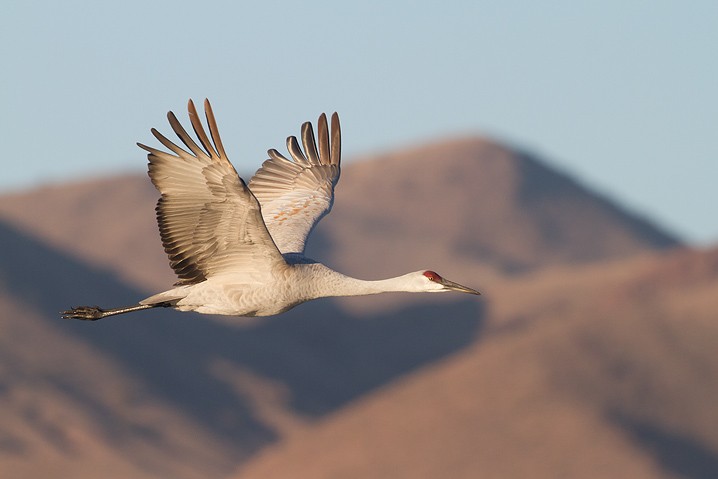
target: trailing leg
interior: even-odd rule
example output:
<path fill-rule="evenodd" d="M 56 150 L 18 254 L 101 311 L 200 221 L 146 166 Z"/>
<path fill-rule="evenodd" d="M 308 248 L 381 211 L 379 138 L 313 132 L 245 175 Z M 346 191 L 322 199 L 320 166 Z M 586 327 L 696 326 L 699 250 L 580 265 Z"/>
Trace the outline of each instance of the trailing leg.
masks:
<path fill-rule="evenodd" d="M 80 306 L 61 312 L 62 318 L 65 319 L 74 319 L 94 321 L 105 317 L 133 312 L 158 307 L 169 307 L 173 305 L 168 302 L 160 302 L 162 303 L 146 304 L 140 304 L 132 306 L 110 309 L 103 309 L 98 306 Z"/>

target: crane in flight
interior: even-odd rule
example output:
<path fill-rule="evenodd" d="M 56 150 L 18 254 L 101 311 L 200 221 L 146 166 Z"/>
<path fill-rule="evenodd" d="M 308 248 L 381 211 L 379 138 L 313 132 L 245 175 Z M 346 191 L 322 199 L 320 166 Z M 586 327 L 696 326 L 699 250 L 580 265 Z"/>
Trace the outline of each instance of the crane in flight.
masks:
<path fill-rule="evenodd" d="M 179 280 L 172 289 L 153 295 L 132 306 L 109 309 L 92 306 L 79 306 L 61 313 L 65 319 L 96 320 L 110 316 L 159 307 L 210 314 L 241 316 L 269 316 L 284 312 L 303 302 L 324 297 L 368 295 L 386 292 L 440 292 L 455 291 L 479 295 L 478 291 L 448 280 L 431 270 L 423 270 L 384 280 L 366 281 L 343 275 L 304 255 L 306 239 L 319 220 L 331 211 L 335 187 L 340 177 L 341 134 L 338 114 L 331 116 L 331 142 L 326 114 L 318 118 L 318 143 L 310 122 L 303 123 L 301 130 L 302 150 L 296 137 L 286 139 L 291 160 L 272 148 L 268 152 L 269 157 L 247 185 L 238 175 L 225 152 L 210 103 L 205 99 L 204 108 L 210 135 L 206 133 L 192 99 L 188 104 L 189 117 L 199 144 L 193 140 L 172 112 L 168 113 L 169 124 L 186 148 L 177 145 L 153 128 L 151 132 L 170 153 L 138 143 L 148 154 L 150 179 L 161 195 L 156 207 L 157 220 L 164 249 Z"/>

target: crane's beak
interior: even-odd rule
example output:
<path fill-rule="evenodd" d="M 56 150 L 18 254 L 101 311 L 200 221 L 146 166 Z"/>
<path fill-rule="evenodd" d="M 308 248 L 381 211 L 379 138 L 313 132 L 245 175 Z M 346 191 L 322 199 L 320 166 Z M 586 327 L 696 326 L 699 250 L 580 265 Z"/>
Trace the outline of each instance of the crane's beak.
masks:
<path fill-rule="evenodd" d="M 478 295 L 482 295 L 479 291 L 472 289 L 454 282 L 450 281 L 446 279 L 442 278 L 440 282 L 443 286 L 449 290 Z"/>

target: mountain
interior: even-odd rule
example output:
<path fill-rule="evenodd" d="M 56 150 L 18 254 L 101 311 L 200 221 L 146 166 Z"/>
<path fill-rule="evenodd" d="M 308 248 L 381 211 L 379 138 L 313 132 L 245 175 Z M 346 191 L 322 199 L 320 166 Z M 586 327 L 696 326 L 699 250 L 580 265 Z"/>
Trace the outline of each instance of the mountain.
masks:
<path fill-rule="evenodd" d="M 591 192 L 573 179 L 550 168 L 530 154 L 509 149 L 488 140 L 470 138 L 443 142 L 359 161 L 346 168 L 340 182 L 334 211 L 320 226 L 332 238 L 332 260 L 365 273 L 392 274 L 385 266 L 391 266 L 378 254 L 363 256 L 352 254 L 357 238 L 371 245 L 371 251 L 383 251 L 405 264 L 425 266 L 426 258 L 457 266 L 470 262 L 482 267 L 492 267 L 504 274 L 515 274 L 554 264 L 581 263 L 629 256 L 648 249 L 675 247 L 678 243 L 675 237 L 657 228 L 644 219 L 628 213 L 607 199 Z"/>
<path fill-rule="evenodd" d="M 5 249 L 0 264 L 2 374 L 0 378 L 0 470 L 13 472 L 13 477 L 96 477 L 100 467 L 104 477 L 220 477 L 245 466 L 247 473 L 282 463 L 281 450 L 299 436 L 319 445 L 316 433 L 336 421 L 352 421 L 364 403 L 387 401 L 408 382 L 437 381 L 443 369 L 488 348 L 510 357 L 515 343 L 548 341 L 561 330 L 561 322 L 537 319 L 530 307 L 537 294 L 548 291 L 541 314 L 550 315 L 552 304 L 573 304 L 567 293 L 575 278 L 602 277 L 624 264 L 638 265 L 649 251 L 657 264 L 663 260 L 658 252 L 679 245 L 678 240 L 529 156 L 484 140 L 470 139 L 446 142 L 347 164 L 341 176 L 334 212 L 322 221 L 310 244 L 310 254 L 350 274 L 370 279 L 428 267 L 486 293 L 482 300 L 455 295 L 386 295 L 368 299 L 321 300 L 303 305 L 282 316 L 260 320 L 204 317 L 167 311 L 150 311 L 93 323 L 59 321 L 57 311 L 79 304 L 121 305 L 132 303 L 174 282 L 156 232 L 154 206 L 157 194 L 145 177 L 129 176 L 51 186 L 0 198 L 0 240 Z M 493 362 L 487 370 L 480 361 L 472 366 L 493 377 L 493 389 L 507 388 L 533 395 L 532 382 L 511 386 L 520 375 L 509 363 Z M 594 409 L 584 407 L 571 416 L 580 424 L 616 421 L 619 416 L 593 417 Z M 651 305 L 619 297 L 615 307 L 629 316 Z M 481 399 L 487 392 L 473 389 L 478 380 L 455 377 Z M 521 425 L 504 409 L 498 409 L 493 419 Z M 529 368 L 549 375 L 554 364 L 542 361 Z M 564 359 L 579 366 L 581 351 L 566 350 Z M 428 415 L 416 427 L 439 428 Z M 626 465 L 648 456 L 626 454 Z M 396 454 L 411 456 L 410 440 Z M 553 393 L 547 384 L 546 408 L 550 410 Z M 709 452 L 711 445 L 699 436 L 694 440 Z M 410 399 L 421 412 L 422 397 Z M 463 393 L 458 383 L 446 393 Z M 690 376 L 685 390 L 697 387 Z M 652 418 L 638 424 L 659 424 Z"/>

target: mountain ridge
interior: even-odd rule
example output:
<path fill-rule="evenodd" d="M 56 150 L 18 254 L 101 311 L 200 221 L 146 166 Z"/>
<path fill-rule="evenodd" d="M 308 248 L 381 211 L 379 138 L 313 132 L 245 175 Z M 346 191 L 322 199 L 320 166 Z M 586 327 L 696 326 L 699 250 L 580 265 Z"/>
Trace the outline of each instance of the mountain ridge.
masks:
<path fill-rule="evenodd" d="M 635 265 L 669 254 L 679 241 L 560 174 L 495 143 L 475 140 L 443 143 L 377 156 L 374 161 L 350 163 L 344 168 L 333 213 L 324 218 L 310 240 L 308 254 L 346 273 L 371 279 L 428 267 L 486 293 L 479 301 L 451 295 L 382 295 L 377 297 L 316 301 L 300 306 L 280 317 L 254 321 L 155 311 L 95 323 L 63 322 L 56 318 L 59 310 L 85 302 L 109 307 L 134 302 L 174 282 L 154 221 L 155 192 L 147 178 L 132 175 L 42 188 L 0 197 L 0 239 L 8 252 L 0 261 L 0 297 L 5 313 L 0 318 L 4 331 L 15 331 L 0 346 L 6 357 L 4 374 L 0 378 L 0 431 L 0 469 L 8 465 L 28 476 L 47 475 L 44 463 L 75 477 L 96 477 L 97 467 L 108 463 L 116 468 L 114 477 L 205 477 L 208 469 L 218 476 L 231 473 L 240 465 L 261 471 L 262 457 L 279 457 L 276 448 L 295 437 L 309 437 L 337 417 L 356 422 L 356 406 L 375 400 L 391 402 L 391 391 L 417 380 L 425 397 L 445 370 L 488 344 L 496 358 L 511 357 L 509 345 L 555 341 L 558 321 L 537 321 L 577 302 L 561 292 L 593 275 L 604 276 L 603 262 Z M 628 435 L 616 432 L 616 423 L 632 424 L 638 436 L 659 426 L 671 432 L 673 425 L 635 416 L 634 410 L 618 410 L 608 418 L 589 408 L 573 408 L 576 435 L 587 421 L 606 432 L 605 444 L 616 450 L 612 437 L 630 443 Z M 628 471 L 669 470 L 634 448 L 620 459 Z M 500 386 L 503 375 L 520 374 L 499 362 L 483 374 Z M 642 308 L 633 294 L 624 299 L 619 291 L 609 290 L 616 307 Z M 710 451 L 712 439 L 689 429 L 684 435 Z M 553 416 L 528 415 L 541 431 Z M 528 375 L 519 396 L 530 394 L 537 381 Z M 543 396 L 570 403 L 572 399 L 539 389 Z M 494 414 L 511 421 L 498 401 Z M 712 284 L 698 272 L 694 285 Z M 650 273 L 640 291 L 654 288 Z M 676 286 L 664 278 L 657 291 Z M 567 356 L 579 353 L 558 341 Z M 48 414 L 56 403 L 64 405 L 61 413 Z M 77 452 L 87 443 L 95 444 L 85 455 Z M 33 413 L 24 413 L 24 400 L 33 404 Z M 70 364 L 62 362 L 70 350 L 76 351 Z M 25 323 L 16 316 L 24 310 L 31 320 Z M 542 359 L 545 376 L 554 364 Z M 446 400 L 470 409 L 459 397 Z M 608 335 L 606 347 L 622 338 Z M 482 365 L 483 353 L 468 362 Z M 686 266 L 679 260 L 672 267 L 681 272 Z M 547 441 L 547 451 L 564 443 Z M 32 348 L 42 348 L 43 355 L 32 355 Z M 39 362 L 35 369 L 24 368 L 31 361 Z M 49 331 L 35 342 L 37 331 Z M 337 465 L 346 452 L 337 452 Z"/>

